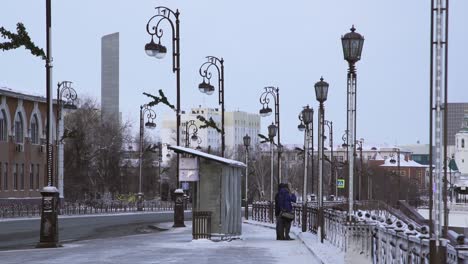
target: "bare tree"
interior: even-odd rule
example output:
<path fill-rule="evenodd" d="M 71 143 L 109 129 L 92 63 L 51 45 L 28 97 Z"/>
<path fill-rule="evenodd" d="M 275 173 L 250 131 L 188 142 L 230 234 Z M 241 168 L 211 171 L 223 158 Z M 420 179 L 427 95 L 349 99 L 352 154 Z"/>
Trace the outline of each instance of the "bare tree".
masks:
<path fill-rule="evenodd" d="M 65 143 L 65 148 L 64 152 L 65 158 L 65 171 L 64 184 L 66 195 L 70 199 L 82 199 L 87 197 L 94 198 L 98 197 L 104 193 L 116 193 L 120 185 L 120 167 L 123 149 L 122 146 L 123 142 L 129 138 L 128 128 L 129 124 L 121 124 L 115 120 L 101 120 L 101 113 L 98 109 L 98 104 L 92 99 L 86 98 L 79 103 L 79 108 L 65 117 L 65 130 L 63 140 Z"/>

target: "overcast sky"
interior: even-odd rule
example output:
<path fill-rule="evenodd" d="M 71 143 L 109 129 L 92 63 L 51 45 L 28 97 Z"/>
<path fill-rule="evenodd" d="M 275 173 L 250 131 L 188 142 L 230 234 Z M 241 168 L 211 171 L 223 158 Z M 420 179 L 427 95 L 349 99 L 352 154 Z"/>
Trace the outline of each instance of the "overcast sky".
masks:
<path fill-rule="evenodd" d="M 303 105 L 309 104 L 315 109 L 319 106 L 315 99 L 314 84 L 323 76 L 330 85 L 328 99 L 325 104 L 326 118 L 334 123 L 336 143 L 346 128 L 346 80 L 347 64 L 343 59 L 340 38 L 354 24 L 358 32 L 365 36 L 362 60 L 357 63 L 358 82 L 357 137 L 374 144 L 428 143 L 430 0 L 380 0 L 330 0 L 324 1 L 312 0 L 290 1 L 255 0 L 216 1 L 212 0 L 183 1 L 77 0 L 60 1 L 52 0 L 53 46 L 53 84 L 65 80 L 73 81 L 79 96 L 93 96 L 100 102 L 101 73 L 101 36 L 120 31 L 120 109 L 125 119 L 137 124 L 139 106 L 149 101 L 141 92 L 155 93 L 162 88 L 175 105 L 175 75 L 172 70 L 170 38 L 162 39 L 170 54 L 163 60 L 147 57 L 143 47 L 151 39 L 145 30 L 148 19 L 155 14 L 154 7 L 161 5 L 180 10 L 182 104 L 185 109 L 200 105 L 217 107 L 217 95 L 205 96 L 196 89 L 201 81 L 198 70 L 207 55 L 223 57 L 225 61 L 225 94 L 227 111 L 238 110 L 257 113 L 260 107 L 259 96 L 265 86 L 279 86 L 281 98 L 281 134 L 283 143 L 302 143 L 303 137 L 297 129 L 298 121 L 297 116 Z M 449 59 L 449 102 L 468 102 L 467 46 L 468 40 L 468 0 L 450 0 Z M 21 48 L 13 51 L 0 52 L 0 85 L 45 94 L 45 69 L 43 61 Z M 45 0 L 3 1 L 0 11 L 0 25 L 14 31 L 17 22 L 23 22 L 35 44 L 45 48 Z M 262 133 L 266 134 L 266 127 L 272 120 L 272 116 L 262 119 Z M 166 36 L 171 31 L 166 26 Z"/>

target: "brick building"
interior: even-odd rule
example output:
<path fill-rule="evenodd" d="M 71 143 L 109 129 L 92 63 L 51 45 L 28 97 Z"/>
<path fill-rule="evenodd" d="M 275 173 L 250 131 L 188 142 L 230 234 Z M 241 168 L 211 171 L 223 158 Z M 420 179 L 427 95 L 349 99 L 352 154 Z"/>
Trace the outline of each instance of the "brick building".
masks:
<path fill-rule="evenodd" d="M 20 199 L 41 199 L 40 189 L 47 183 L 46 176 L 46 149 L 45 145 L 46 137 L 46 114 L 47 106 L 45 97 L 18 92 L 4 87 L 0 87 L 0 201 Z M 55 115 L 52 124 L 54 130 L 55 128 Z"/>

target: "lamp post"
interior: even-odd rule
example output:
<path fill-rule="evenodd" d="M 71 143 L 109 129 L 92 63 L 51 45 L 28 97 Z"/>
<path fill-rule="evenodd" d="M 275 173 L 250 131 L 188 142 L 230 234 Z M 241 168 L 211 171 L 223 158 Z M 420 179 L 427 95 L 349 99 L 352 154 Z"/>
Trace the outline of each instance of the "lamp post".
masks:
<path fill-rule="evenodd" d="M 352 220 L 354 198 L 353 195 L 354 162 L 354 158 L 356 155 L 355 143 L 356 127 L 356 111 L 357 101 L 356 94 L 357 90 L 356 85 L 356 74 L 355 63 L 361 59 L 361 55 L 364 39 L 359 33 L 355 32 L 354 26 L 352 26 L 351 31 L 341 37 L 344 58 L 348 63 L 349 67 L 347 77 L 347 131 L 348 135 L 347 138 L 348 142 L 347 146 L 348 160 L 349 182 L 348 186 L 349 190 L 349 197 L 348 220 Z M 351 142 L 351 145 L 348 143 Z"/>
<path fill-rule="evenodd" d="M 271 157 L 270 176 L 270 218 L 271 222 L 274 222 L 273 217 L 273 200 L 274 202 L 273 195 L 274 191 L 273 187 L 274 171 L 274 147 L 273 149 L 274 142 L 274 138 L 277 134 L 277 130 L 278 130 L 277 126 L 273 123 L 272 124 L 268 126 L 268 135 L 270 142 L 270 153 Z"/>
<path fill-rule="evenodd" d="M 455 161 L 454 155 L 450 156 L 452 157 L 447 157 L 447 160 L 449 160 L 448 166 L 449 168 L 449 175 L 450 179 L 449 181 L 450 187 L 450 203 L 454 202 L 453 201 L 453 186 L 452 175 L 452 171 L 458 171 L 458 168 Z"/>
<path fill-rule="evenodd" d="M 263 117 L 269 116 L 272 112 L 272 109 L 269 107 L 270 99 L 269 97 L 273 98 L 275 110 L 275 120 L 274 124 L 276 124 L 278 137 L 277 138 L 277 145 L 281 147 L 280 134 L 280 118 L 279 113 L 280 115 L 279 106 L 279 88 L 270 86 L 264 88 L 265 90 L 260 96 L 260 102 L 262 105 L 262 109 L 259 110 L 259 114 Z M 278 155 L 278 171 L 277 184 L 281 183 L 281 153 L 279 150 Z"/>
<path fill-rule="evenodd" d="M 304 131 L 304 173 L 303 180 L 302 203 L 302 232 L 307 232 L 307 188 L 308 154 L 309 136 L 312 132 L 310 126 L 313 122 L 313 116 L 314 112 L 312 108 L 307 105 L 301 112 L 298 119 L 302 122 L 298 126 L 299 131 Z"/>
<path fill-rule="evenodd" d="M 58 242 L 58 206 L 59 192 L 55 186 L 53 186 L 53 154 L 54 154 L 51 141 L 53 136 L 52 123 L 53 102 L 52 98 L 53 93 L 52 80 L 52 64 L 51 33 L 52 29 L 51 14 L 51 0 L 46 0 L 46 55 L 45 59 L 46 77 L 46 93 L 47 109 L 46 140 L 46 162 L 47 184 L 41 191 L 42 198 L 41 211 L 40 240 L 36 247 L 44 247 L 48 248 L 60 246 Z"/>
<path fill-rule="evenodd" d="M 397 199 L 397 203 L 400 199 L 401 178 L 400 167 L 400 149 L 398 148 L 393 148 L 393 151 L 397 153 L 397 159 L 396 161 L 393 157 L 394 155 L 392 154 L 391 156 L 390 163 L 393 164 L 397 163 L 397 174 L 398 172 L 397 178 L 398 184 Z"/>
<path fill-rule="evenodd" d="M 58 187 L 60 200 L 64 198 L 64 189 L 63 160 L 63 156 L 64 152 L 62 139 L 59 138 L 63 133 L 62 108 L 69 109 L 77 109 L 76 105 L 74 104 L 77 99 L 77 95 L 76 91 L 72 87 L 72 82 L 68 81 L 63 81 L 57 84 L 57 100 L 56 133 L 56 151 L 59 153 L 56 156 L 56 169 L 58 181 Z"/>
<path fill-rule="evenodd" d="M 362 157 L 364 139 L 362 138 L 358 140 L 356 140 L 356 145 L 358 146 L 357 150 L 359 150 L 360 166 L 358 178 L 358 200 L 361 200 L 362 198 L 362 181 L 363 163 L 363 155 Z"/>
<path fill-rule="evenodd" d="M 190 141 L 197 141 L 199 137 L 197 136 L 198 130 L 198 128 L 195 122 L 195 120 L 191 120 L 186 122 L 185 123 L 185 147 L 189 148 L 190 146 Z M 191 133 L 190 130 L 190 129 L 192 129 Z"/>
<path fill-rule="evenodd" d="M 211 66 L 215 68 L 218 74 L 218 83 L 219 97 L 218 101 L 221 106 L 221 151 L 222 157 L 224 157 L 225 151 L 225 128 L 224 121 L 225 123 L 224 90 L 224 62 L 223 58 L 220 59 L 216 57 L 212 56 L 207 56 L 207 62 L 203 63 L 199 69 L 199 73 L 203 80 L 199 85 L 200 92 L 205 93 L 209 95 L 213 94 L 215 88 L 210 82 L 212 75 L 211 70 L 210 72 Z"/>
<path fill-rule="evenodd" d="M 159 192 L 160 200 L 162 200 L 162 181 L 161 172 L 162 154 L 162 143 L 160 142 L 158 142 L 158 169 L 159 187 Z"/>
<path fill-rule="evenodd" d="M 174 11 L 166 7 L 160 6 L 155 8 L 156 10 L 156 15 L 152 16 L 147 23 L 146 28 L 147 32 L 151 37 L 151 41 L 145 45 L 145 51 L 148 56 L 157 58 L 158 59 L 163 59 L 167 53 L 167 48 L 160 43 L 164 33 L 163 29 L 160 28 L 161 22 L 166 21 L 169 23 L 172 30 L 172 41 L 173 51 L 172 55 L 173 61 L 173 72 L 176 73 L 176 91 L 177 95 L 176 114 L 176 136 L 177 146 L 180 146 L 180 129 L 181 119 L 180 115 L 181 111 L 180 100 L 180 55 L 179 18 L 180 14 L 178 10 Z M 176 171 L 177 178 L 176 183 L 179 187 L 179 153 L 177 153 L 177 163 Z M 153 42 L 156 37 L 158 43 Z"/>
<path fill-rule="evenodd" d="M 315 83 L 315 88 L 316 98 L 319 103 L 318 133 L 318 177 L 318 196 L 319 218 L 319 229 L 317 233 L 319 236 L 320 242 L 323 243 L 324 235 L 324 228 L 323 205 L 323 162 L 324 158 L 323 151 L 324 147 L 323 143 L 324 127 L 324 103 L 327 99 L 329 84 L 321 77 L 319 82 Z"/>
<path fill-rule="evenodd" d="M 143 197 L 142 188 L 142 164 L 143 160 L 142 160 L 144 149 L 144 126 L 149 127 L 147 128 L 153 129 L 157 126 L 154 122 L 155 117 L 156 119 L 156 114 L 154 110 L 152 110 L 150 106 L 147 104 L 140 106 L 140 130 L 139 137 L 140 135 L 139 158 L 139 191 L 137 195 L 138 199 L 137 204 L 137 210 L 139 211 L 143 211 L 142 201 Z M 144 119 L 145 114 L 148 120 L 145 124 L 144 122 L 145 118 Z"/>
<path fill-rule="evenodd" d="M 246 164 L 245 175 L 245 219 L 248 220 L 248 166 L 249 152 L 249 148 L 251 140 L 251 138 L 247 133 L 243 138 L 243 142 L 245 147 L 246 155 L 245 160 Z"/>
<path fill-rule="evenodd" d="M 333 122 L 328 120 L 324 120 L 324 124 L 329 128 L 329 137 L 330 157 L 330 162 L 331 166 L 330 175 L 330 180 L 332 184 L 330 185 L 331 189 L 330 193 L 334 192 L 333 191 L 334 189 L 335 193 L 335 197 L 337 197 L 337 180 L 335 176 L 334 183 L 332 180 L 335 174 L 334 171 L 335 164 L 333 149 Z"/>

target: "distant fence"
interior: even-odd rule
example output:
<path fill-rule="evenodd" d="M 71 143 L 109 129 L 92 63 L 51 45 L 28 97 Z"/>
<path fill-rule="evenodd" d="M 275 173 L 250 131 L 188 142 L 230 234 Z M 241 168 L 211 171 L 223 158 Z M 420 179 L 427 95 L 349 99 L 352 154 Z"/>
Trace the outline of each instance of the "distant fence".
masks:
<path fill-rule="evenodd" d="M 370 263 L 429 263 L 429 241 L 428 227 L 419 225 L 404 215 L 399 211 L 379 201 L 356 201 L 354 213 L 350 222 L 347 213 L 347 204 L 324 203 L 324 225 L 325 239 L 340 250 L 348 254 L 355 254 L 366 259 Z M 463 236 L 451 231 L 453 239 L 445 241 L 443 248 L 445 263 L 453 264 L 457 263 L 468 263 L 468 247 L 465 243 Z M 273 213 L 274 204 L 267 201 L 253 203 L 252 220 L 272 223 L 276 221 Z M 314 203 L 307 203 L 307 231 L 317 234 L 318 226 L 318 209 Z M 303 205 L 294 205 L 293 210 L 295 217 L 292 224 L 298 227 L 302 227 L 303 215 Z"/>
<path fill-rule="evenodd" d="M 116 213 L 137 212 L 137 204 L 135 203 L 114 201 L 105 203 L 81 202 L 77 202 L 73 203 L 67 202 L 62 203 L 59 207 L 59 215 L 75 215 L 98 214 L 109 214 Z M 6 204 L 0 204 L 0 218 L 30 217 L 41 216 L 41 205 L 33 204 L 20 204 L 8 203 Z M 174 203 L 170 201 L 143 201 L 143 211 L 172 211 L 174 208 Z M 191 209 L 191 204 L 187 204 L 185 209 Z"/>

